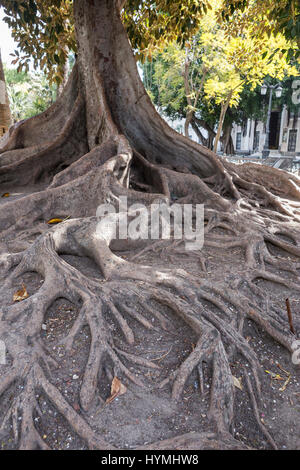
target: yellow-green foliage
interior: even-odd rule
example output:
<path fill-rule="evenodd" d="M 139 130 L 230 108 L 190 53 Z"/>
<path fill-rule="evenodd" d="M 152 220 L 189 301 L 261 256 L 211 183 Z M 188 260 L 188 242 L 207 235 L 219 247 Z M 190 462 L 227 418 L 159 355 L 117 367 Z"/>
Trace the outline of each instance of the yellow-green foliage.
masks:
<path fill-rule="evenodd" d="M 219 104 L 225 103 L 229 98 L 229 106 L 237 106 L 243 88 L 247 83 L 253 90 L 261 84 L 266 76 L 274 77 L 280 80 L 289 75 L 297 75 L 297 69 L 288 61 L 287 52 L 283 54 L 282 50 L 287 50 L 291 45 L 280 32 L 276 37 L 272 34 L 269 35 L 265 33 L 256 37 L 252 34 L 253 24 L 251 23 L 242 32 L 234 31 L 228 34 L 227 25 L 218 23 L 218 11 L 222 3 L 221 0 L 212 0 L 213 8 L 205 16 L 200 23 L 200 34 L 199 45 L 204 49 L 203 61 L 210 69 L 210 73 L 204 85 L 205 98 L 208 100 L 212 98 Z"/>
<path fill-rule="evenodd" d="M 253 25 L 251 24 L 240 33 L 233 29 L 228 34 L 228 23 L 219 23 L 219 10 L 222 4 L 222 0 L 211 0 L 211 7 L 199 22 L 199 33 L 187 43 L 185 49 L 175 42 L 165 49 L 163 53 L 156 53 L 155 57 L 162 57 L 156 62 L 154 79 L 160 91 L 160 101 L 163 108 L 170 104 L 174 110 L 179 110 L 185 95 L 184 79 L 185 63 L 189 61 L 189 81 L 190 97 L 195 106 L 187 105 L 190 109 L 196 111 L 199 103 L 195 100 L 201 79 L 204 75 L 204 87 L 200 97 L 209 103 L 213 100 L 216 104 L 221 105 L 227 102 L 230 107 L 237 106 L 242 92 L 246 85 L 253 90 L 262 83 L 267 76 L 280 80 L 291 75 L 298 75 L 296 67 L 292 65 L 287 52 L 290 47 L 297 47 L 295 43 L 286 40 L 280 32 L 276 36 L 267 34 L 257 37 L 253 37 Z M 281 50 L 286 50 L 285 54 Z"/>
<path fill-rule="evenodd" d="M 245 34 L 244 39 L 240 36 L 236 44 L 232 38 L 225 48 L 232 48 L 232 53 L 237 54 L 236 61 L 241 70 L 242 75 L 245 71 L 242 62 L 250 64 L 250 55 L 253 54 L 252 67 L 257 70 L 262 64 L 255 62 L 256 50 L 259 55 L 267 35 L 272 38 L 272 31 L 278 32 L 281 26 L 286 33 L 288 27 L 283 21 L 277 22 L 275 14 L 287 7 L 287 22 L 293 23 L 299 16 L 295 0 L 243 0 L 218 1 L 209 0 L 127 0 L 122 15 L 130 39 L 138 58 L 148 57 L 158 48 L 162 49 L 167 44 L 175 41 L 179 44 L 186 43 L 204 24 L 203 19 L 212 21 L 217 29 L 216 14 L 220 29 L 220 38 L 218 42 L 221 49 L 225 47 L 225 33 L 231 37 L 231 33 Z M 64 76 L 64 67 L 69 51 L 76 51 L 76 45 L 73 15 L 73 2 L 69 0 L 0 0 L 0 6 L 5 7 L 6 21 L 11 28 L 13 36 L 20 48 L 21 54 L 17 51 L 14 60 L 20 68 L 28 67 L 30 60 L 34 60 L 34 65 L 46 71 L 51 81 L 56 80 L 58 84 Z M 279 35 L 274 41 L 279 49 L 283 44 L 283 36 Z M 234 13 L 234 21 L 230 21 L 231 8 Z M 247 73 L 251 74 L 252 68 L 249 66 Z M 207 31 L 207 41 L 209 41 L 209 31 Z M 280 4 L 280 10 L 274 6 Z M 240 7 L 245 7 L 241 13 Z"/>

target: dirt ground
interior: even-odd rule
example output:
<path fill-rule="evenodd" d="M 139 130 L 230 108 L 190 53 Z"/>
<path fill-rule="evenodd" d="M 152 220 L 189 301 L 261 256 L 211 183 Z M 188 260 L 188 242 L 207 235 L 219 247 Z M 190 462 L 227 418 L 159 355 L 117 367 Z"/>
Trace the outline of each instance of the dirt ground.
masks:
<path fill-rule="evenodd" d="M 45 317 L 40 336 L 52 357 L 57 361 L 57 366 L 51 369 L 52 382 L 56 385 L 66 399 L 107 442 L 120 449 L 131 449 L 189 432 L 213 431 L 208 419 L 209 395 L 211 380 L 211 364 L 204 363 L 205 392 L 202 396 L 199 390 L 199 379 L 196 369 L 190 377 L 181 400 L 177 403 L 171 402 L 170 383 L 161 389 L 156 388 L 171 372 L 177 368 L 193 349 L 197 339 L 191 329 L 166 307 L 155 306 L 165 318 L 169 326 L 166 332 L 161 329 L 155 317 L 151 315 L 151 304 L 148 312 L 140 312 L 136 305 L 136 314 L 141 313 L 151 324 L 153 328 L 143 328 L 132 316 L 126 319 L 135 333 L 135 344 L 129 347 L 117 326 L 107 314 L 107 320 L 112 332 L 115 345 L 123 351 L 148 359 L 157 364 L 157 369 L 148 369 L 139 365 L 129 366 L 125 356 L 123 361 L 145 385 L 144 389 L 132 384 L 121 374 L 117 376 L 127 388 L 126 393 L 108 404 L 104 403 L 110 396 L 110 387 L 113 376 L 109 358 L 99 378 L 97 399 L 88 413 L 81 411 L 79 401 L 79 391 L 89 351 L 90 335 L 88 328 L 83 328 L 77 336 L 71 352 L 67 353 L 59 343 L 71 328 L 79 312 L 80 305 L 73 304 L 61 297 L 50 306 Z M 263 400 L 261 418 L 275 441 L 279 449 L 300 449 L 300 366 L 292 363 L 290 354 L 272 340 L 251 321 L 246 321 L 244 335 L 257 353 L 261 367 Z M 138 263 L 166 267 L 181 267 L 202 278 L 208 277 L 217 284 L 221 281 L 230 286 L 236 272 L 243 270 L 243 256 L 239 249 L 218 252 L 204 246 L 202 253 L 207 261 L 207 273 L 202 272 L 198 258 L 164 252 L 147 252 L 139 258 Z M 85 444 L 70 428 L 67 423 L 43 394 L 37 391 L 39 411 L 34 418 L 36 427 L 47 444 L 54 449 L 86 449 Z M 237 440 L 254 449 L 270 449 L 269 445 L 257 425 L 245 384 L 242 379 L 241 388 L 235 387 L 235 416 L 232 433 Z M 91 278 L 103 281 L 100 271 L 90 259 L 64 255 L 64 260 Z M 285 311 L 286 289 L 264 281 L 257 281 L 270 299 L 275 299 L 281 309 Z M 25 283 L 29 295 L 33 295 L 44 282 L 36 273 L 27 273 L 20 279 L 15 280 L 16 291 Z M 0 399 L 0 416 L 4 416 L 13 398 L 22 388 L 22 383 L 16 383 Z M 13 449 L 15 445 L 13 438 L 13 424 L 11 420 L 0 435 L 0 449 Z M 299 294 L 295 292 L 293 296 L 288 291 L 298 337 L 300 333 L 300 303 Z M 233 355 L 230 363 L 233 376 L 239 379 L 247 366 L 239 356 Z M 0 365 L 0 378 L 11 365 L 9 356 L 6 365 Z M 133 252 L 119 254 L 128 260 L 133 256 Z M 280 376 L 279 380 L 272 378 L 272 373 Z M 284 388 L 289 373 L 291 378 Z M 131 306 L 129 297 L 127 306 Z"/>

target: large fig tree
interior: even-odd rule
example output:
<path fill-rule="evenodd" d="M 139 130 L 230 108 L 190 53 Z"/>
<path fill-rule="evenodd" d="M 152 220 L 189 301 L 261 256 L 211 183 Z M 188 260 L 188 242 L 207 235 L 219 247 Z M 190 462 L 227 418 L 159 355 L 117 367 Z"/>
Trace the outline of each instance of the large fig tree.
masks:
<path fill-rule="evenodd" d="M 237 356 L 248 367 L 243 380 L 250 397 L 257 423 L 271 446 L 277 446 L 259 418 L 259 402 L 261 394 L 261 368 L 255 351 L 245 337 L 244 326 L 248 318 L 254 322 L 274 340 L 291 352 L 294 338 L 285 317 L 284 306 L 259 286 L 258 279 L 283 287 L 286 293 L 299 293 L 300 219 L 300 180 L 290 173 L 255 164 L 235 165 L 222 160 L 213 152 L 176 133 L 160 118 L 146 93 L 137 70 L 135 57 L 121 18 L 121 10 L 125 7 L 123 18 L 135 38 L 142 29 L 132 30 L 148 9 L 150 21 L 140 20 L 143 27 L 148 24 L 154 38 L 165 32 L 192 31 L 204 5 L 199 1 L 173 2 L 165 1 L 155 2 L 162 12 L 155 10 L 153 1 L 74 0 L 74 20 L 77 44 L 77 61 L 67 85 L 55 104 L 42 114 L 13 126 L 0 143 L 0 181 L 2 193 L 17 195 L 2 199 L 0 210 L 1 250 L 1 292 L 0 337 L 7 347 L 7 364 L 1 366 L 0 395 L 4 395 L 18 380 L 22 383 L 2 417 L 2 429 L 12 418 L 16 447 L 23 449 L 48 448 L 33 420 L 38 407 L 36 393 L 42 392 L 74 431 L 90 448 L 105 449 L 114 447 L 91 423 L 97 400 L 103 395 L 103 387 L 116 375 L 131 387 L 158 387 L 169 389 L 173 400 L 180 400 L 191 374 L 198 370 L 199 394 L 204 392 L 203 362 L 208 363 L 211 380 L 209 399 L 209 425 L 189 435 L 177 436 L 175 430 L 170 441 L 150 444 L 152 448 L 243 448 L 244 444 L 234 438 L 231 433 L 235 410 L 235 396 L 230 361 Z M 118 204 L 121 196 L 127 196 L 129 205 L 139 202 L 148 207 L 154 201 L 205 204 L 205 244 L 202 252 L 186 251 L 178 242 L 114 239 L 113 215 L 101 232 L 96 215 L 97 208 L 104 203 Z M 72 350 L 73 341 L 85 326 L 90 332 L 89 356 L 86 362 L 79 393 L 79 406 L 74 408 L 56 384 L 55 374 L 58 369 L 41 336 L 41 330 L 46 313 L 55 300 L 62 297 L 80 307 L 80 311 L 63 343 L 68 351 Z M 158 364 L 135 352 L 136 328 L 168 335 L 176 317 L 189 327 L 196 339 L 193 349 L 160 384 L 147 381 L 147 375 L 138 376 L 131 369 L 156 369 Z M 38 273 L 44 281 L 36 292 L 21 302 L 12 302 L 16 280 L 29 272 Z M 49 2 L 0 2 L 15 9 L 11 14 L 27 22 L 29 30 L 35 24 L 26 8 L 44 4 L 46 19 L 38 15 L 36 31 L 39 35 L 39 21 L 47 23 Z M 182 257 L 198 263 L 198 271 L 179 269 Z M 87 274 L 80 266 L 80 259 L 93 259 L 94 274 Z M 206 269 L 211 258 L 219 257 L 224 256 L 221 270 Z M 159 258 L 166 251 L 174 258 L 167 268 L 163 268 Z M 77 267 L 66 262 L 65 255 L 77 256 Z M 47 223 L 52 216 L 65 221 L 53 227 Z M 142 261 L 145 253 L 154 253 L 148 264 Z M 63 34 L 60 22 L 55 34 Z M 237 264 L 237 248 L 241 257 Z M 114 335 L 117 329 L 123 337 Z M 125 217 L 123 212 L 114 217 Z"/>

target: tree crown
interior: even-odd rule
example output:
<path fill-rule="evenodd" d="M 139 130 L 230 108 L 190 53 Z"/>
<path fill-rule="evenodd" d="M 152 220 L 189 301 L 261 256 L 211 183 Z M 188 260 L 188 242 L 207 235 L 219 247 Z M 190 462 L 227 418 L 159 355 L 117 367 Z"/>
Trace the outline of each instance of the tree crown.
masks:
<path fill-rule="evenodd" d="M 39 67 L 47 72 L 51 81 L 56 80 L 58 84 L 63 80 L 64 66 L 70 50 L 76 52 L 76 45 L 73 14 L 73 0 L 0 0 L 0 4 L 4 9 L 6 15 L 5 20 L 12 30 L 12 34 L 21 51 L 16 50 L 14 56 L 14 63 L 18 63 L 20 69 L 27 69 L 32 58 L 35 68 Z M 122 18 L 132 44 L 138 59 L 151 56 L 153 51 L 175 41 L 182 44 L 189 40 L 198 30 L 202 18 L 211 8 L 212 0 L 128 0 L 122 3 Z M 296 0 L 281 0 L 272 4 L 272 0 L 231 0 L 227 2 L 221 0 L 219 8 L 219 21 L 228 23 L 228 34 L 233 34 L 237 29 L 241 32 L 252 23 L 252 36 L 283 32 L 289 40 L 299 37 L 299 8 Z M 235 21 L 228 21 L 233 15 Z"/>

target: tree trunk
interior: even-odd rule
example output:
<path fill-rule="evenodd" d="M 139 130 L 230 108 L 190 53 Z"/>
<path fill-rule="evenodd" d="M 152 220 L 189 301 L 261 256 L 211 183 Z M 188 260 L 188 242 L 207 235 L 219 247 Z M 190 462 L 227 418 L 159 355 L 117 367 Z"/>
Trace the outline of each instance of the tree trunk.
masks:
<path fill-rule="evenodd" d="M 184 133 L 187 138 L 189 138 L 189 127 L 192 121 L 192 120 L 194 113 L 191 108 L 192 104 L 192 101 L 190 96 L 191 92 L 189 82 L 189 68 L 190 66 L 187 51 L 186 52 L 185 64 L 184 71 L 184 78 L 185 94 L 187 99 L 188 107 L 186 113 L 186 117 L 184 129 Z"/>
<path fill-rule="evenodd" d="M 214 144 L 213 150 L 216 154 L 218 146 L 220 140 L 223 127 L 224 121 L 229 104 L 231 97 L 232 96 L 230 96 L 225 103 L 222 103 L 221 108 L 220 117 L 217 132 L 214 143 Z"/>
<path fill-rule="evenodd" d="M 204 137 L 200 129 L 196 123 L 194 118 L 191 123 L 195 133 L 196 133 L 197 137 L 198 137 L 199 141 L 203 146 L 208 147 L 208 139 Z"/>
<path fill-rule="evenodd" d="M 63 77 L 62 81 L 58 87 L 57 92 L 57 96 L 61 95 L 64 89 L 67 84 L 70 72 L 70 67 L 69 60 L 67 59 L 64 65 L 63 70 Z"/>
<path fill-rule="evenodd" d="M 99 114 L 99 102 L 102 98 L 94 99 L 100 94 L 104 94 L 112 120 L 120 133 L 124 134 L 132 147 L 146 155 L 149 161 L 175 166 L 178 164 L 187 166 L 190 170 L 199 172 L 206 176 L 213 173 L 215 165 L 214 156 L 203 149 L 203 158 L 199 161 L 198 154 L 199 150 L 197 146 L 188 158 L 185 149 L 187 142 L 182 137 L 182 149 L 170 146 L 170 142 L 174 141 L 176 133 L 170 130 L 163 119 L 159 118 L 142 83 L 137 70 L 135 59 L 123 26 L 112 2 L 99 8 L 93 7 L 85 8 L 85 4 L 78 1 L 75 5 L 76 31 L 79 42 L 79 66 L 84 76 L 84 85 L 87 104 L 87 122 L 89 146 L 91 150 L 98 143 L 99 121 L 103 118 Z M 160 124 L 153 127 L 152 123 L 158 120 Z M 105 37 L 101 35 L 100 31 L 105 31 Z M 89 64 L 96 64 L 92 69 Z M 106 127 L 111 125 L 107 122 Z"/>
<path fill-rule="evenodd" d="M 232 124 L 230 124 L 224 127 L 223 135 L 221 139 L 224 147 L 224 153 L 227 155 L 234 155 L 235 151 L 234 152 L 234 147 L 231 132 L 232 134 Z"/>
<path fill-rule="evenodd" d="M 188 58 L 187 49 L 186 51 L 186 55 L 184 71 L 183 76 L 184 74 L 184 80 L 185 94 L 187 99 L 188 107 L 186 112 L 185 129 L 185 136 L 189 139 L 189 126 L 193 123 L 193 119 L 195 125 L 195 111 L 198 101 L 204 85 L 205 80 L 208 70 L 203 66 L 203 73 L 200 84 L 193 102 L 191 96 L 192 91 L 190 85 L 189 79 L 190 69 L 190 63 Z"/>
<path fill-rule="evenodd" d="M 184 128 L 184 133 L 187 138 L 191 138 L 189 136 L 189 127 L 192 122 L 193 118 L 194 111 L 188 111 L 186 115 L 185 123 Z"/>
<path fill-rule="evenodd" d="M 259 418 L 257 399 L 260 395 L 260 366 L 254 349 L 244 337 L 243 325 L 248 318 L 255 322 L 275 340 L 291 351 L 294 337 L 283 325 L 283 315 L 274 299 L 266 298 L 265 292 L 255 282 L 259 279 L 285 286 L 288 291 L 298 292 L 299 222 L 300 183 L 298 178 L 272 168 L 250 164 L 237 166 L 221 160 L 216 154 L 172 130 L 156 112 L 141 82 L 131 48 L 119 14 L 122 3 L 112 0 L 75 0 L 74 9 L 78 49 L 78 61 L 61 96 L 45 113 L 14 126 L 0 143 L 0 181 L 2 190 L 19 194 L 0 205 L 1 257 L 1 294 L 0 337 L 4 339 L 13 366 L 1 373 L 0 396 L 21 378 L 23 386 L 4 415 L 18 424 L 18 412 L 22 413 L 22 424 L 15 429 L 15 446 L 23 449 L 48 448 L 33 421 L 38 404 L 35 391 L 40 390 L 64 418 L 70 428 L 91 448 L 112 449 L 114 444 L 104 440 L 99 427 L 97 411 L 105 399 L 105 388 L 116 374 L 131 387 L 150 387 L 151 393 L 167 392 L 168 384 L 172 384 L 172 400 L 179 400 L 193 371 L 199 374 L 199 391 L 204 392 L 203 361 L 210 365 L 209 425 L 197 433 L 151 444 L 151 448 L 238 448 L 246 447 L 230 435 L 236 409 L 231 368 L 232 359 L 237 356 L 247 367 L 245 378 L 258 426 L 271 446 L 277 447 Z M 205 204 L 205 245 L 203 251 L 185 251 L 176 239 L 155 241 L 118 238 L 114 236 L 114 222 L 132 217 L 132 212 L 122 208 L 99 223 L 96 213 L 100 204 L 118 204 L 124 195 L 130 203 L 143 203 L 145 212 L 152 203 Z M 60 341 L 69 355 L 76 336 L 86 327 L 89 332 L 89 352 L 82 374 L 77 408 L 73 407 L 60 391 L 56 381 L 57 367 L 44 344 L 40 333 L 49 307 L 61 296 L 78 306 L 79 312 L 66 337 Z M 175 318 L 180 320 L 196 338 L 191 353 L 182 361 L 165 369 L 137 352 L 136 333 L 167 335 Z M 16 279 L 32 272 L 38 273 L 44 281 L 36 292 L 21 302 L 11 303 Z M 209 261 L 224 249 L 226 253 L 239 247 L 244 258 L 236 262 L 236 249 L 229 264 L 222 262 L 222 275 L 207 270 Z M 182 256 L 198 264 L 195 272 L 177 268 Z M 167 251 L 178 258 L 167 268 L 159 268 L 160 258 Z M 145 372 L 164 369 L 163 380 L 154 384 Z M 291 262 L 272 255 L 270 244 L 293 258 Z M 85 271 L 82 259 L 93 260 L 92 272 Z M 53 227 L 46 223 L 52 216 L 64 221 Z M 144 256 L 153 252 L 148 264 L 142 262 Z M 70 257 L 80 265 L 71 264 Z"/>
<path fill-rule="evenodd" d="M 201 133 L 200 141 L 203 138 L 203 140 L 202 144 L 206 147 L 211 150 L 213 149 L 213 142 L 215 138 L 216 134 L 209 124 L 203 120 L 199 119 L 194 116 L 193 119 L 193 124 L 195 125 L 194 129 L 197 134 L 197 136 L 199 132 L 199 128 L 202 128 L 206 130 L 208 134 L 208 138 L 206 140 L 203 137 Z M 198 128 L 198 131 L 196 132 L 196 128 Z"/>
<path fill-rule="evenodd" d="M 1 56 L 1 50 L 0 52 L 0 138 L 7 132 L 12 122 L 11 117 L 9 102 L 8 96 L 7 93 L 5 77 L 3 67 Z"/>

